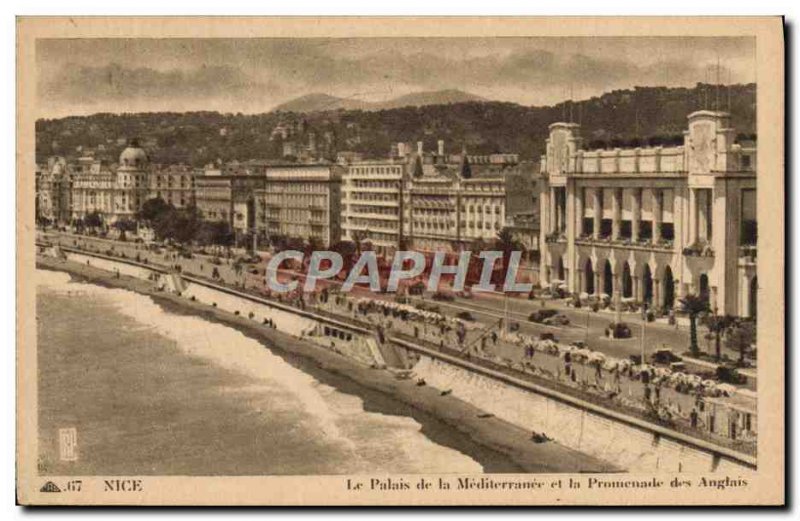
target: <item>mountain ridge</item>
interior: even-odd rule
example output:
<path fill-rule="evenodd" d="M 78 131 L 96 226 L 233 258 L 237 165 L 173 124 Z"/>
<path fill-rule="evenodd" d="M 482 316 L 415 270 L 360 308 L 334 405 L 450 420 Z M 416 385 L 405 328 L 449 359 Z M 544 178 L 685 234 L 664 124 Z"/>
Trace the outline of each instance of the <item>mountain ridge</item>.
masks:
<path fill-rule="evenodd" d="M 423 91 L 406 94 L 388 100 L 376 102 L 370 102 L 353 97 L 345 98 L 317 92 L 304 95 L 285 102 L 273 108 L 270 112 L 286 112 L 305 113 L 344 110 L 360 110 L 373 111 L 388 110 L 405 107 L 418 107 L 432 105 L 443 105 L 470 102 L 487 102 L 491 100 L 457 89 L 443 89 L 431 91 Z"/>

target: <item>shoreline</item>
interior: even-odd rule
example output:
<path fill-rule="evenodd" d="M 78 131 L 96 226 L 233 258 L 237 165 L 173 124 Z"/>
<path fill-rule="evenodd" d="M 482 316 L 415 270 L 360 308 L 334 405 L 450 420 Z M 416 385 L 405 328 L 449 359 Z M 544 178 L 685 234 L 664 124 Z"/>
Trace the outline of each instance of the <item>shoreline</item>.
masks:
<path fill-rule="evenodd" d="M 486 473 L 563 473 L 620 471 L 611 464 L 552 442 L 538 444 L 530 441 L 530 432 L 494 417 L 479 417 L 481 410 L 450 395 L 441 396 L 439 391 L 428 386 L 420 387 L 410 380 L 399 380 L 387 371 L 370 368 L 316 345 L 275 330 L 265 328 L 252 320 L 185 299 L 173 294 L 154 290 L 150 282 L 122 275 L 119 279 L 107 271 L 69 261 L 37 256 L 36 267 L 69 273 L 73 278 L 106 287 L 126 289 L 150 297 L 160 306 L 170 313 L 194 315 L 232 328 L 259 342 L 289 363 L 320 381 L 341 391 L 362 398 L 364 411 L 411 417 L 421 425 L 421 432 L 432 441 L 470 456 L 481 465 Z"/>

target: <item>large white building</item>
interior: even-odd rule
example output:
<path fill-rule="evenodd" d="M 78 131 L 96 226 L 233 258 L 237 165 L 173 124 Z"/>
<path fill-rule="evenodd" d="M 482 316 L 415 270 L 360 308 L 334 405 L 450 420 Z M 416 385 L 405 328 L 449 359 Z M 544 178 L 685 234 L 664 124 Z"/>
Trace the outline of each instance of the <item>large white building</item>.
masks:
<path fill-rule="evenodd" d="M 430 153 L 423 151 L 423 145 L 420 141 L 415 152 L 409 152 L 409 145 L 402 143 L 396 144 L 394 157 L 381 160 L 358 161 L 349 164 L 343 180 L 343 240 L 369 241 L 378 252 L 389 257 L 398 249 L 407 248 L 428 252 L 442 251 L 456 252 L 467 247 L 476 240 L 492 241 L 506 224 L 506 176 L 494 170 L 489 171 L 488 164 L 471 166 L 466 155 L 445 156 L 443 141 L 439 141 L 437 151 Z"/>
<path fill-rule="evenodd" d="M 279 236 L 319 240 L 324 246 L 329 246 L 339 241 L 341 234 L 341 189 L 342 167 L 338 165 L 326 164 L 298 164 L 296 165 L 270 166 L 266 168 L 263 187 L 253 190 L 253 221 L 257 234 L 266 238 L 273 238 Z M 238 215 L 249 212 L 247 202 L 234 200 L 234 212 Z M 244 222 L 249 220 L 246 216 Z"/>
<path fill-rule="evenodd" d="M 404 159 L 394 158 L 384 160 L 358 161 L 348 165 L 342 181 L 342 239 L 350 241 L 370 241 L 376 251 L 384 255 L 390 255 L 397 250 L 403 236 L 403 206 L 407 163 Z"/>
<path fill-rule="evenodd" d="M 707 297 L 710 308 L 721 314 L 753 317 L 756 313 L 756 151 L 753 143 L 736 143 L 729 113 L 700 110 L 689 115 L 682 146 L 597 150 L 583 150 L 579 125 L 568 123 L 552 123 L 541 165 L 542 178 L 540 243 L 542 250 L 540 277 L 544 283 L 563 283 L 574 293 L 602 294 L 648 302 L 652 307 L 664 310 L 675 307 L 678 299 L 690 293 Z"/>
<path fill-rule="evenodd" d="M 88 213 L 99 212 L 107 224 L 122 219 L 132 219 L 148 196 L 148 176 L 150 167 L 148 155 L 135 140 L 120 154 L 119 162 L 115 170 L 105 162 L 91 157 L 80 158 L 73 164 L 69 166 L 71 177 L 70 219 L 84 218 Z"/>

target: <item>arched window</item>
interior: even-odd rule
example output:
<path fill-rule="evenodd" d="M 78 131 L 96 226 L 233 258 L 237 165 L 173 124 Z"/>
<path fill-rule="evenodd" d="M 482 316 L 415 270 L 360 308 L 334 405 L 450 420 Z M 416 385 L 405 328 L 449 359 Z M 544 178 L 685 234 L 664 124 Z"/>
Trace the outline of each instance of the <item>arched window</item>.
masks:
<path fill-rule="evenodd" d="M 611 264 L 609 260 L 606 260 L 604 266 L 604 285 L 603 292 L 609 295 L 613 295 L 613 274 Z"/>
<path fill-rule="evenodd" d="M 671 268 L 668 265 L 665 269 L 662 286 L 664 306 L 664 309 L 672 309 L 674 306 L 675 295 L 674 288 L 675 284 Z"/>
<path fill-rule="evenodd" d="M 584 269 L 586 284 L 584 291 L 590 295 L 595 294 L 594 279 L 594 272 L 591 261 L 591 260 L 587 258 Z"/>
<path fill-rule="evenodd" d="M 633 293 L 633 284 L 632 280 L 630 267 L 628 263 L 629 262 L 625 262 L 623 267 L 622 280 L 622 295 L 624 298 L 628 298 L 632 297 Z"/>
<path fill-rule="evenodd" d="M 643 302 L 650 304 L 652 304 L 653 296 L 653 284 L 652 273 L 649 265 L 645 265 L 643 273 L 643 293 L 641 297 Z"/>

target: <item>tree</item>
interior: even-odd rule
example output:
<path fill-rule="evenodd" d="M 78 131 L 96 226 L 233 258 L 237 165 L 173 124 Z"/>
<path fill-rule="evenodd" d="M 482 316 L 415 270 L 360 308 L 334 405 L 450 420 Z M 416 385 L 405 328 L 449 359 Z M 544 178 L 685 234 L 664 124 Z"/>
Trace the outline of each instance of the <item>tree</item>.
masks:
<path fill-rule="evenodd" d="M 354 257 L 356 250 L 356 246 L 354 242 L 345 240 L 336 243 L 331 246 L 331 251 L 340 254 L 343 260 L 343 270 L 348 273 L 354 264 Z"/>
<path fill-rule="evenodd" d="M 699 354 L 699 350 L 697 336 L 697 317 L 702 313 L 708 310 L 708 304 L 706 299 L 700 296 L 692 294 L 688 294 L 680 301 L 683 311 L 689 315 L 690 323 L 690 352 L 695 356 Z"/>
<path fill-rule="evenodd" d="M 351 233 L 352 238 L 355 245 L 355 254 L 360 257 L 362 250 L 362 244 L 366 237 L 366 233 L 361 230 L 353 230 Z"/>
<path fill-rule="evenodd" d="M 194 205 L 189 207 L 171 212 L 172 223 L 171 226 L 171 235 L 173 239 L 181 243 L 186 244 L 192 242 L 198 234 L 202 224 L 202 216 L 200 211 Z"/>
<path fill-rule="evenodd" d="M 89 213 L 85 216 L 83 220 L 83 224 L 87 227 L 92 228 L 98 228 L 102 226 L 104 221 L 102 214 L 96 210 Z"/>
<path fill-rule="evenodd" d="M 721 359 L 721 336 L 734 324 L 734 318 L 729 315 L 711 315 L 706 320 L 706 325 L 711 333 L 713 334 L 715 341 L 715 359 L 719 362 Z"/>
<path fill-rule="evenodd" d="M 136 214 L 136 219 L 150 223 L 154 222 L 158 218 L 174 209 L 174 207 L 159 197 L 149 199 L 143 203 L 141 208 Z"/>
<path fill-rule="evenodd" d="M 203 244 L 211 245 L 212 244 L 222 246 L 227 248 L 233 244 L 234 238 L 234 234 L 228 222 L 223 220 L 211 222 L 202 222 L 199 226 L 197 233 L 198 240 Z"/>
<path fill-rule="evenodd" d="M 324 243 L 319 237 L 313 236 L 308 239 L 308 241 L 306 250 L 306 254 L 310 256 L 314 251 L 322 251 L 324 248 Z"/>
<path fill-rule="evenodd" d="M 471 254 L 467 277 L 468 283 L 473 284 L 479 282 L 483 264 L 482 260 L 480 257 L 480 253 L 486 250 L 490 249 L 490 245 L 483 238 L 476 238 L 469 244 L 469 250 Z"/>
<path fill-rule="evenodd" d="M 747 320 L 741 320 L 735 322 L 730 328 L 726 336 L 726 345 L 731 349 L 739 353 L 739 363 L 742 364 L 746 354 L 756 340 L 756 331 L 754 322 Z"/>
<path fill-rule="evenodd" d="M 120 232 L 119 240 L 124 241 L 127 239 L 126 233 L 135 231 L 137 226 L 135 222 L 126 218 L 116 220 L 112 226 Z"/>
<path fill-rule="evenodd" d="M 503 227 L 498 233 L 494 241 L 495 248 L 503 252 L 502 263 L 502 275 L 504 278 L 507 274 L 511 253 L 514 251 L 520 251 L 524 249 L 519 242 L 514 239 L 512 231 L 507 227 Z"/>

